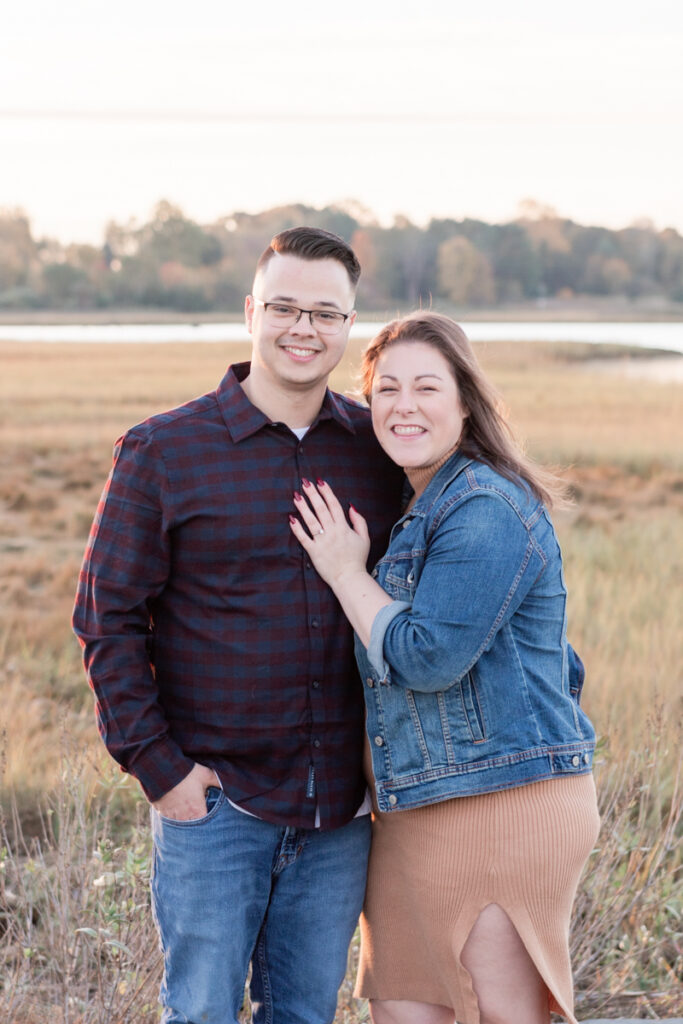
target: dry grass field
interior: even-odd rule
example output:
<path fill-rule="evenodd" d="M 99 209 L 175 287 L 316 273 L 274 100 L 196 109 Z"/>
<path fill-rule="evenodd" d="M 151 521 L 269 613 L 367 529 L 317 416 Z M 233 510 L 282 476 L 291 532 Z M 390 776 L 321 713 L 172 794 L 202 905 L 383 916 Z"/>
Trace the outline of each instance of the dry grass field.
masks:
<path fill-rule="evenodd" d="M 1 343 L 0 353 L 0 799 L 5 815 L 0 847 L 0 1023 L 119 1024 L 155 1021 L 156 949 L 146 911 L 147 839 L 134 786 L 109 768 L 95 732 L 91 700 L 69 625 L 75 582 L 89 526 L 108 469 L 113 441 L 128 425 L 216 386 L 228 361 L 247 357 L 248 347 L 205 344 L 93 345 Z M 604 829 L 578 902 L 573 942 L 580 1015 L 683 1013 L 681 986 L 680 792 L 677 788 L 683 703 L 681 634 L 683 526 L 683 385 L 620 374 L 628 354 L 576 345 L 491 344 L 477 346 L 480 357 L 504 397 L 512 421 L 536 458 L 561 467 L 576 502 L 556 517 L 570 594 L 570 637 L 588 666 L 584 703 L 601 736 L 596 774 L 601 793 Z M 361 341 L 355 341 L 332 383 L 341 390 L 351 389 Z M 364 1021 L 367 1009 L 350 1001 L 347 983 L 340 999 L 338 1022 Z"/>

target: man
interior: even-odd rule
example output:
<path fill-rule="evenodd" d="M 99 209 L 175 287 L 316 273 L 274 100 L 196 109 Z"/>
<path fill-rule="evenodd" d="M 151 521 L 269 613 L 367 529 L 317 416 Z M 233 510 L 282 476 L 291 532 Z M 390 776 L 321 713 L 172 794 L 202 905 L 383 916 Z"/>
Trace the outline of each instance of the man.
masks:
<path fill-rule="evenodd" d="M 318 229 L 296 228 L 277 235 L 260 258 L 244 311 L 253 342 L 252 364 L 232 365 L 216 391 L 134 427 L 116 443 L 112 469 L 93 526 L 80 579 L 74 617 L 105 743 L 122 768 L 137 777 L 150 803 L 154 845 L 153 906 L 165 960 L 161 996 L 166 1024 L 236 1024 L 250 962 L 253 1021 L 277 1024 L 323 1024 L 333 1019 L 348 948 L 362 902 L 370 833 L 362 771 L 363 711 L 349 628 L 333 595 L 316 574 L 288 527 L 293 494 L 320 477 L 367 517 L 375 545 L 370 559 L 380 555 L 398 509 L 401 476 L 375 442 L 366 409 L 327 390 L 327 379 L 346 349 L 360 267 L 347 243 Z"/>

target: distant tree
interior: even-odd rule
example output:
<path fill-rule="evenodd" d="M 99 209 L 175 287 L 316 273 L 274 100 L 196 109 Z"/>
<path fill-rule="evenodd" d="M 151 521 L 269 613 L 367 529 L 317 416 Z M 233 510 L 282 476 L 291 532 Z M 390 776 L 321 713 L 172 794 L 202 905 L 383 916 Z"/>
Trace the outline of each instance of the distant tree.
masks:
<path fill-rule="evenodd" d="M 138 255 L 148 256 L 159 264 L 171 261 L 177 261 L 188 267 L 210 266 L 220 261 L 222 254 L 220 242 L 217 236 L 207 232 L 196 223 L 186 218 L 180 209 L 167 201 L 162 201 L 155 207 L 152 220 L 141 228 L 138 234 Z"/>
<path fill-rule="evenodd" d="M 522 225 L 512 223 L 499 226 L 495 236 L 495 244 L 489 254 L 495 279 L 498 297 L 503 300 L 516 300 L 524 298 L 534 298 L 539 294 L 540 270 L 538 255 Z"/>
<path fill-rule="evenodd" d="M 608 294 L 622 294 L 627 293 L 632 281 L 632 274 L 628 264 L 625 260 L 619 257 L 612 257 L 603 262 L 601 271 L 605 290 Z"/>
<path fill-rule="evenodd" d="M 495 299 L 495 288 L 491 266 L 486 256 L 477 250 L 473 243 L 463 236 L 455 236 L 442 243 L 438 251 L 438 284 L 440 292 L 456 304 L 469 305 L 479 305 L 493 303 Z"/>
<path fill-rule="evenodd" d="M 65 263 L 52 263 L 45 266 L 43 270 L 43 279 L 45 296 L 49 305 L 58 308 L 74 309 L 91 306 L 95 303 L 95 291 L 84 270 Z"/>
<path fill-rule="evenodd" d="M 32 236 L 29 221 L 26 215 L 20 209 L 0 209 L 0 292 L 28 284 L 31 268 L 36 264 L 38 256 L 38 248 Z"/>
<path fill-rule="evenodd" d="M 614 240 L 619 256 L 626 261 L 630 269 L 630 293 L 634 295 L 651 294 L 659 290 L 659 284 L 657 280 L 658 260 L 660 252 L 660 241 L 651 224 L 646 226 L 642 223 L 614 233 Z"/>
<path fill-rule="evenodd" d="M 683 238 L 674 229 L 666 229 L 659 235 L 659 251 L 657 271 L 657 277 L 660 282 L 665 293 L 671 298 L 677 301 L 683 301 Z"/>

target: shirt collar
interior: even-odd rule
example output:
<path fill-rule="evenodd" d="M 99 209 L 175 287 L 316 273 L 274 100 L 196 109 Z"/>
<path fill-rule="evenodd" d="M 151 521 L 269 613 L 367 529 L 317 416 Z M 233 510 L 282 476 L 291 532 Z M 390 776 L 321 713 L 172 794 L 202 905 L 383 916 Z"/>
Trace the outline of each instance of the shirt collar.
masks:
<path fill-rule="evenodd" d="M 216 391 L 217 400 L 224 420 L 233 442 L 238 442 L 252 435 L 272 422 L 265 414 L 250 402 L 241 386 L 241 382 L 247 377 L 250 371 L 250 362 L 231 364 Z M 327 388 L 321 408 L 311 427 L 315 427 L 321 420 L 332 419 L 352 434 L 356 433 L 354 425 L 344 405 L 343 398 Z"/>

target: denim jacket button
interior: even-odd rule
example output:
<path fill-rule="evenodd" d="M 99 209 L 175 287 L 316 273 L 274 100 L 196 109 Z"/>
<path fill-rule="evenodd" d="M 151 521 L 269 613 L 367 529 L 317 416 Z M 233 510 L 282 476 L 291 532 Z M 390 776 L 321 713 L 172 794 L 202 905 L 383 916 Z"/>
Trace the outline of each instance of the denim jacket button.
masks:
<path fill-rule="evenodd" d="M 581 759 L 580 759 L 579 755 L 574 755 L 572 758 L 572 765 L 577 768 L 580 764 Z"/>
<path fill-rule="evenodd" d="M 374 739 L 374 743 L 379 747 L 383 746 L 384 742 L 383 738 L 380 736 L 376 736 Z"/>
<path fill-rule="evenodd" d="M 583 760 L 585 764 L 589 764 L 590 761 L 590 757 L 588 753 L 584 753 L 583 758 Z"/>
<path fill-rule="evenodd" d="M 367 686 L 371 688 L 375 686 L 373 677 L 367 677 L 366 682 Z"/>
<path fill-rule="evenodd" d="M 410 519 L 403 521 L 402 528 L 404 529 L 408 528 L 411 524 L 412 521 Z"/>
<path fill-rule="evenodd" d="M 395 794 L 391 794 L 388 798 L 388 801 L 391 806 L 396 805 L 397 803 L 398 798 Z"/>

